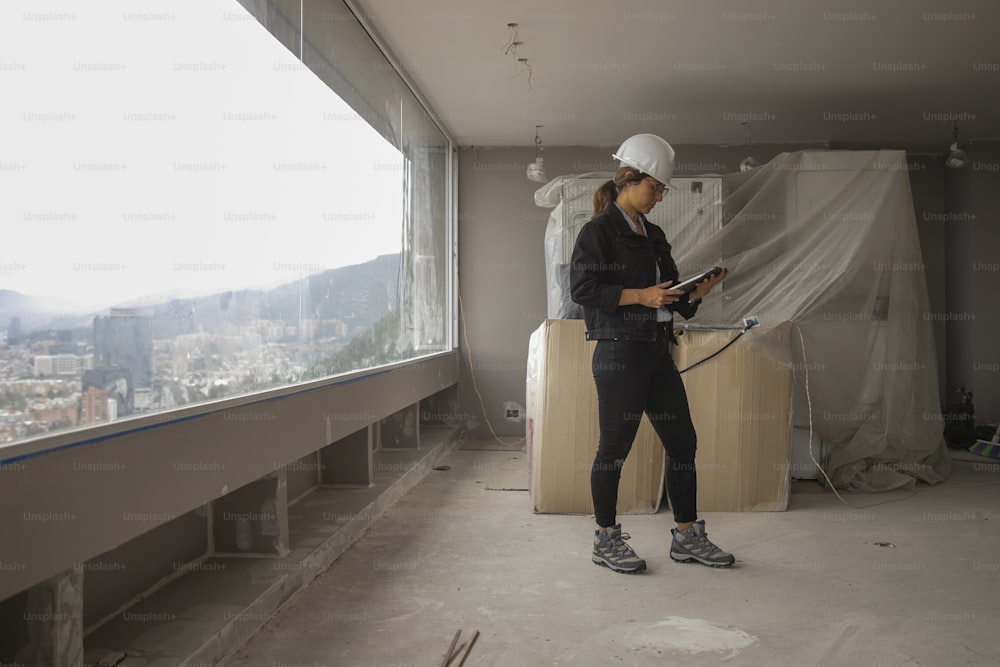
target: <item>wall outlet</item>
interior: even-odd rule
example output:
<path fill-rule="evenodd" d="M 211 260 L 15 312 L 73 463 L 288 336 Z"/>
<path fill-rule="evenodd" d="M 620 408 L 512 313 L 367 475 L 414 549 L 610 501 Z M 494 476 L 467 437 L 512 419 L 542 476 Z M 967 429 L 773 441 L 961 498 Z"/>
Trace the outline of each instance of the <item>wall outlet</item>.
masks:
<path fill-rule="evenodd" d="M 517 419 L 520 417 L 520 413 L 518 409 L 506 409 L 506 419 Z"/>

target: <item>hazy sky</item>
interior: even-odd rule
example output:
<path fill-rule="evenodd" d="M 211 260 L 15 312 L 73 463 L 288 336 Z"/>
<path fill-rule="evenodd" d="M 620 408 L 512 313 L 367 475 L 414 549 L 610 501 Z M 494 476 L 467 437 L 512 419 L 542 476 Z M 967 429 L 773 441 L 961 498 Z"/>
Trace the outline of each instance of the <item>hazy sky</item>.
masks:
<path fill-rule="evenodd" d="M 372 129 L 233 0 L 184 0 L 172 2 L 4 0 L 0 5 L 0 269 L 0 288 L 58 297 L 81 305 L 104 306 L 129 298 L 167 292 L 198 293 L 287 282 L 305 274 L 359 262 L 401 249 L 402 154 Z"/>

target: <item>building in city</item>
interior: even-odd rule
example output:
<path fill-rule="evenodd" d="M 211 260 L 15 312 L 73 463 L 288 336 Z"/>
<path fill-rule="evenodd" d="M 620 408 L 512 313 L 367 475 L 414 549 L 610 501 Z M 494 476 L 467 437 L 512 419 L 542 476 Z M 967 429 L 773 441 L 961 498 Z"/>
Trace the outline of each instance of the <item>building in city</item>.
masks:
<path fill-rule="evenodd" d="M 109 401 L 107 392 L 95 386 L 90 386 L 84 390 L 80 407 L 80 423 L 88 424 L 101 423 L 109 420 L 108 413 L 108 409 Z"/>
<path fill-rule="evenodd" d="M 115 412 L 116 416 L 126 416 L 131 414 L 134 410 L 135 397 L 134 386 L 130 369 L 114 366 L 109 367 L 99 367 L 84 371 L 82 381 L 82 390 L 85 395 L 90 388 L 95 388 L 104 392 L 107 399 L 112 400 L 116 403 Z"/>
<path fill-rule="evenodd" d="M 128 369 L 136 387 L 151 387 L 153 371 L 153 347 L 152 316 L 141 314 L 137 309 L 112 309 L 110 315 L 95 317 L 93 326 L 95 367 L 110 367 L 114 366 Z"/>

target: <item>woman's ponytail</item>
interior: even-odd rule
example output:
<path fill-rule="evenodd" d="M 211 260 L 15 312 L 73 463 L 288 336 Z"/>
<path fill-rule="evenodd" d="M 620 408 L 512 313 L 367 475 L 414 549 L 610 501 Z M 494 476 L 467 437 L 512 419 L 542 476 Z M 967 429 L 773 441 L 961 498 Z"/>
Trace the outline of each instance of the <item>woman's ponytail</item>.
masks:
<path fill-rule="evenodd" d="M 617 188 L 613 180 L 608 180 L 598 188 L 593 197 L 593 215 L 595 216 L 602 212 L 608 206 L 611 201 L 615 200 L 617 193 Z"/>
<path fill-rule="evenodd" d="M 612 201 L 616 200 L 618 194 L 625 185 L 641 181 L 647 176 L 633 167 L 623 167 L 618 170 L 613 179 L 609 180 L 602 184 L 594 194 L 593 201 L 594 210 L 593 215 L 595 216 L 602 212 Z"/>

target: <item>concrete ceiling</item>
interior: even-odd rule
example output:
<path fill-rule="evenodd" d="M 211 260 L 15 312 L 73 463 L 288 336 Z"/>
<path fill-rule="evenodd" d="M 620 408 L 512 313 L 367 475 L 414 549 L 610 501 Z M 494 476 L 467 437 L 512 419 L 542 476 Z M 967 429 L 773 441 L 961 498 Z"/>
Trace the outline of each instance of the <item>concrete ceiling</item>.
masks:
<path fill-rule="evenodd" d="M 1000 3 L 995 0 L 887 0 L 860 2 L 848 0 L 683 0 L 503 0 L 356 0 L 355 4 L 460 146 L 532 146 L 537 124 L 544 145 L 615 145 L 628 135 L 642 131 L 656 132 L 676 144 L 740 144 L 746 139 L 740 120 L 750 119 L 754 143 L 800 142 L 813 143 L 837 142 L 944 152 L 950 144 L 953 120 L 959 120 L 960 139 L 1000 139 Z M 531 74 L 504 49 L 511 40 L 510 22 L 518 22 L 516 56 L 527 59 Z"/>

